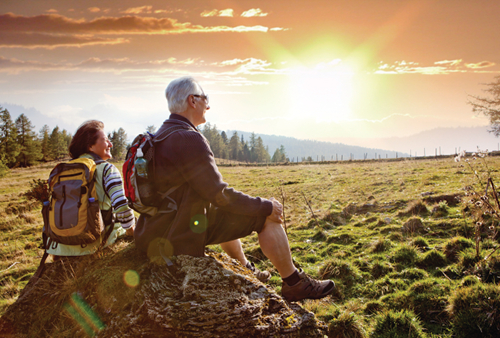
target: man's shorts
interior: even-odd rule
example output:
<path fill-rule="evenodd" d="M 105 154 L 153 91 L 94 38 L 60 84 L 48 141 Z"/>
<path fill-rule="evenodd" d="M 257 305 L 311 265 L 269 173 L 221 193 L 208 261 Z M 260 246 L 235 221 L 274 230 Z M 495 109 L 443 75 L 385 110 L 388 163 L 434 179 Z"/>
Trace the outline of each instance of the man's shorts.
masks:
<path fill-rule="evenodd" d="M 262 230 L 267 217 L 263 216 L 257 217 L 253 217 L 244 215 L 240 215 L 228 212 L 216 207 L 211 206 L 208 213 L 208 224 L 206 241 L 205 245 L 218 244 L 249 236 L 253 231 L 260 233 Z"/>

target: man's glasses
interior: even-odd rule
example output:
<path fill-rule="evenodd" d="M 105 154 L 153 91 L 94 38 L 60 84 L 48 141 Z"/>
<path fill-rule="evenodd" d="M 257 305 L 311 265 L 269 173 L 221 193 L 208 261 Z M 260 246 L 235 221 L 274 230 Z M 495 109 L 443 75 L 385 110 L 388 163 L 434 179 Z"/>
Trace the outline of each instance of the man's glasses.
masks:
<path fill-rule="evenodd" d="M 191 94 L 192 96 L 202 98 L 206 101 L 207 105 L 209 103 L 209 99 L 208 95 L 201 95 L 195 94 Z"/>

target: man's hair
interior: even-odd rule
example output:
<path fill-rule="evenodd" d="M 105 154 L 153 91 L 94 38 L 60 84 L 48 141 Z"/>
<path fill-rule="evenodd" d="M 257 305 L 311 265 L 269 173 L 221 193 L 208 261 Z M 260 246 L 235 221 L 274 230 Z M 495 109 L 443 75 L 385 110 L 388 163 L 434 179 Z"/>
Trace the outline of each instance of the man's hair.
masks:
<path fill-rule="evenodd" d="M 188 76 L 186 77 L 182 77 L 171 81 L 167 87 L 165 92 L 168 103 L 168 107 L 171 113 L 180 113 L 184 112 L 187 108 L 187 97 L 192 94 L 200 94 L 201 88 L 197 82 L 193 77 Z"/>
<path fill-rule="evenodd" d="M 104 123 L 100 121 L 96 120 L 90 120 L 81 124 L 73 137 L 69 146 L 69 153 L 73 159 L 80 157 L 81 155 L 89 152 L 89 148 L 94 145 L 97 141 L 98 136 L 97 133 L 104 129 Z"/>

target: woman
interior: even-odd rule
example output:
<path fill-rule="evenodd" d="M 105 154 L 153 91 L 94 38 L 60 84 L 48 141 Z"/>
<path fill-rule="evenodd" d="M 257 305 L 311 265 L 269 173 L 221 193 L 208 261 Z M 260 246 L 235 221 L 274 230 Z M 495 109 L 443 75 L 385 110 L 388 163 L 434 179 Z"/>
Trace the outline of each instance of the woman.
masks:
<path fill-rule="evenodd" d="M 102 162 L 96 166 L 95 174 L 96 181 L 95 185 L 101 211 L 106 225 L 115 227 L 114 228 L 107 240 L 105 246 L 112 244 L 120 237 L 125 235 L 129 236 L 133 236 L 135 225 L 135 218 L 133 212 L 128 206 L 124 193 L 122 179 L 119 171 L 112 163 Z M 82 157 L 97 160 L 108 160 L 112 158 L 111 152 L 112 144 L 108 139 L 104 131 L 104 126 L 103 122 L 95 120 L 90 120 L 85 122 L 80 126 L 72 139 L 69 149 L 70 154 L 73 159 Z M 100 240 L 85 246 L 79 245 L 67 245 L 58 243 L 54 243 L 47 249 L 47 253 L 57 256 L 79 256 L 92 254 L 98 250 L 101 244 L 101 240 L 106 232 L 105 230 Z M 116 218 L 112 223 L 112 216 L 111 211 Z"/>

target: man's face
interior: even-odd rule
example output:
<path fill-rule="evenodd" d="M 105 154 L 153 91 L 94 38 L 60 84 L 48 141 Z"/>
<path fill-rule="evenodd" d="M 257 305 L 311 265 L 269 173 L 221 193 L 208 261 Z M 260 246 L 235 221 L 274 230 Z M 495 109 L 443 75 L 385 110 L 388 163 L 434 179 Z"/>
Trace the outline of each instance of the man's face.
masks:
<path fill-rule="evenodd" d="M 193 96 L 194 101 L 195 99 L 196 107 L 196 111 L 193 117 L 195 121 L 193 121 L 195 125 L 196 126 L 197 126 L 206 122 L 206 120 L 205 115 L 206 111 L 210 109 L 208 98 L 208 96 L 206 96 L 201 88 L 199 88 L 202 94 L 194 95 Z"/>

